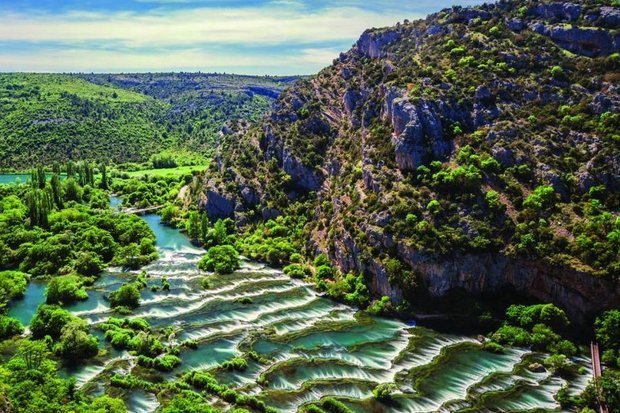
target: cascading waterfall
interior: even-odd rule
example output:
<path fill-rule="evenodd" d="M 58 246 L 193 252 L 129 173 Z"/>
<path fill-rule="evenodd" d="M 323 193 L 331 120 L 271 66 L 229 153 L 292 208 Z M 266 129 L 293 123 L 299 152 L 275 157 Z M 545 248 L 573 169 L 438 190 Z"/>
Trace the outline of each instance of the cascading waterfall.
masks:
<path fill-rule="evenodd" d="M 268 404 L 287 412 L 294 412 L 302 405 L 328 395 L 340 397 L 358 411 L 422 412 L 453 411 L 469 408 L 485 411 L 560 410 L 553 397 L 566 383 L 573 394 L 584 388 L 588 380 L 587 374 L 568 383 L 547 373 L 534 373 L 527 370 L 528 363 L 541 357 L 520 349 L 508 349 L 503 355 L 483 352 L 478 341 L 470 337 L 445 335 L 425 328 L 409 326 L 399 321 L 370 316 L 321 297 L 307 284 L 287 277 L 279 271 L 244 259 L 242 268 L 234 274 L 223 276 L 210 275 L 210 289 L 200 286 L 204 274 L 197 269 L 197 263 L 204 251 L 193 246 L 177 230 L 160 225 L 158 216 L 144 217 L 157 236 L 161 258 L 143 269 L 148 273 L 148 286 L 160 285 L 164 276 L 170 284 L 170 291 L 142 290 L 142 305 L 133 314 L 142 317 L 155 327 L 174 326 L 179 330 L 174 340 L 196 340 L 199 347 L 181 352 L 182 364 L 165 378 L 171 379 L 182 372 L 197 369 L 212 369 L 218 380 L 249 394 L 257 394 Z M 112 313 L 104 297 L 137 273 L 125 274 L 118 268 L 110 268 L 89 291 L 90 299 L 67 308 L 93 324 L 104 322 Z M 106 360 L 66 373 L 75 377 L 79 386 L 100 391 L 110 372 L 129 371 L 135 364 L 130 355 L 110 350 Z M 31 282 L 24 300 L 13 307 L 11 313 L 27 323 L 43 298 L 44 285 Z M 269 361 L 262 364 L 251 361 L 246 371 L 223 371 L 217 368 L 222 362 L 253 350 Z M 156 396 L 140 391 L 132 391 L 125 399 L 132 412 L 152 412 L 158 407 Z M 372 397 L 372 390 L 378 383 L 395 383 L 399 390 L 390 405 L 380 405 Z M 582 356 L 577 361 L 586 367 L 589 360 Z"/>

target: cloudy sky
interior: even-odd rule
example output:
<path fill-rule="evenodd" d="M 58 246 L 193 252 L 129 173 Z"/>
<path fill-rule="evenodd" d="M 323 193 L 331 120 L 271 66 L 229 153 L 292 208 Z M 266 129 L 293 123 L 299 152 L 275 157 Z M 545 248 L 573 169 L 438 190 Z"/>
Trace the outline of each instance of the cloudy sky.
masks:
<path fill-rule="evenodd" d="M 391 25 L 401 20 L 419 18 L 453 4 L 469 5 L 482 2 L 478 0 L 202 0 L 0 0 L 0 71 L 70 72 L 193 71 L 253 74 L 310 74 L 329 64 L 342 51 L 348 50 L 365 28 Z"/>

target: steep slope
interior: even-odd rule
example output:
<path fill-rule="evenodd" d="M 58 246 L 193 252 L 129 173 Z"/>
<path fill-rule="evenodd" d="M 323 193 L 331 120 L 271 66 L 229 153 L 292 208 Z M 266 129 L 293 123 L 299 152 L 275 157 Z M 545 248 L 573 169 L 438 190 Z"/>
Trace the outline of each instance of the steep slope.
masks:
<path fill-rule="evenodd" d="M 619 300 L 620 248 L 620 127 L 618 84 L 620 77 L 620 9 L 610 2 L 590 1 L 575 3 L 507 1 L 473 8 L 451 8 L 421 20 L 365 32 L 354 47 L 313 78 L 300 81 L 280 96 L 270 115 L 257 125 L 238 124 L 226 129 L 211 172 L 205 176 L 205 190 L 200 204 L 212 218 L 234 215 L 240 222 L 289 214 L 302 202 L 313 212 L 301 236 L 308 255 L 325 251 L 342 272 L 363 273 L 375 294 L 388 295 L 394 302 L 414 302 L 462 289 L 481 296 L 510 289 L 562 305 L 573 318 L 582 320 L 600 309 L 616 306 Z"/>
<path fill-rule="evenodd" d="M 152 154 L 161 150 L 180 147 L 208 153 L 225 121 L 231 119 L 255 120 L 261 117 L 281 90 L 296 78 L 277 78 L 225 75 L 177 74 L 88 75 L 2 74 L 0 78 L 0 168 L 27 168 L 38 162 L 47 163 L 69 159 L 111 160 L 115 162 L 144 161 Z"/>

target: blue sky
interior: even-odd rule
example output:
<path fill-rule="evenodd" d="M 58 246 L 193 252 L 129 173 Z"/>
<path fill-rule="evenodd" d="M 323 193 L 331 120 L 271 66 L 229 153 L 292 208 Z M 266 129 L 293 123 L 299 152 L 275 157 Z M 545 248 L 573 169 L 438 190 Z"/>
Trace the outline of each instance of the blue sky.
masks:
<path fill-rule="evenodd" d="M 481 0 L 339 0 L 106 0 L 0 0 L 0 71 L 71 72 L 196 71 L 253 74 L 311 74 L 328 65 L 342 51 L 348 50 L 365 28 L 390 25 L 405 19 L 413 20 L 457 3 L 463 5 L 478 4 Z"/>

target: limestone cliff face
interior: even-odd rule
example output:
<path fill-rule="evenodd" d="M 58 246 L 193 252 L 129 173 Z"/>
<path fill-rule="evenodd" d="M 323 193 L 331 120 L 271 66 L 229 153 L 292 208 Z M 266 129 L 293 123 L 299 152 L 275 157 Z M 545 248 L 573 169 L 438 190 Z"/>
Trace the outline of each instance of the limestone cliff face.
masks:
<path fill-rule="evenodd" d="M 439 259 L 418 252 L 399 245 L 399 250 L 406 261 L 421 275 L 424 286 L 432 296 L 441 296 L 456 288 L 461 288 L 475 295 L 488 295 L 507 290 L 514 290 L 531 296 L 542 302 L 553 302 L 565 309 L 570 318 L 579 322 L 585 322 L 590 317 L 602 310 L 617 307 L 620 290 L 617 283 L 607 279 L 595 278 L 589 273 L 561 267 L 535 260 L 513 259 L 500 254 L 489 254 L 479 255 L 467 254 L 447 259 Z"/>
<path fill-rule="evenodd" d="M 613 131 L 613 113 L 620 111 L 617 84 L 618 8 L 589 3 L 506 1 L 474 8 L 451 8 L 420 21 L 364 32 L 356 45 L 315 77 L 301 81 L 281 95 L 269 115 L 259 124 L 225 136 L 216 173 L 224 179 L 217 186 L 207 179 L 203 207 L 213 216 L 234 216 L 244 222 L 249 209 L 264 220 L 274 218 L 299 199 L 313 203 L 314 215 L 308 226 L 307 250 L 326 253 L 341 270 L 367 274 L 371 291 L 397 302 L 411 295 L 405 278 L 412 278 L 432 296 L 441 296 L 456 288 L 480 296 L 509 288 L 562 306 L 575 320 L 583 321 L 594 312 L 619 305 L 620 293 L 613 263 L 605 265 L 606 277 L 594 276 L 604 268 L 599 259 L 578 254 L 586 220 L 584 211 L 593 209 L 590 197 L 603 187 L 608 199 L 596 199 L 607 212 L 604 230 L 592 244 L 610 242 L 614 216 L 620 216 L 616 200 L 620 185 L 620 149 Z M 523 202 L 541 184 L 553 187 L 558 207 L 537 214 L 524 208 Z M 537 244 L 552 243 L 555 257 L 534 251 Z M 491 191 L 498 198 L 492 208 L 486 196 Z"/>

